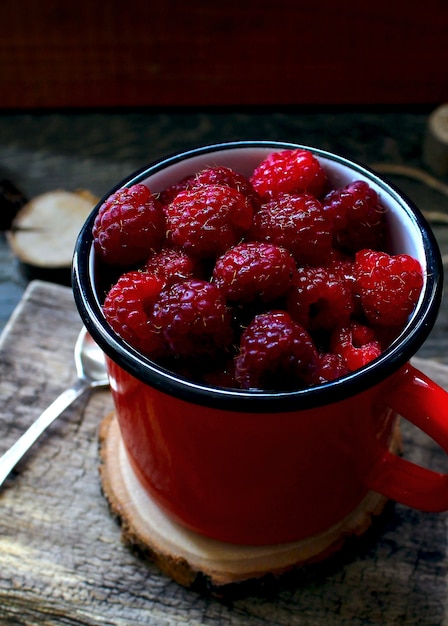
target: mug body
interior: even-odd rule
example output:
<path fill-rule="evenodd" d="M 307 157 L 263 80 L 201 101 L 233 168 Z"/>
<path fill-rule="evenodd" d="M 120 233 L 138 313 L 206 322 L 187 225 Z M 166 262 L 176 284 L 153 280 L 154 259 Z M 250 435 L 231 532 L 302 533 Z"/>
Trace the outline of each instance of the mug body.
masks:
<path fill-rule="evenodd" d="M 384 449 L 392 446 L 397 417 L 393 411 L 380 403 L 380 399 L 393 383 L 393 377 L 383 383 L 354 396 L 321 407 L 276 413 L 248 413 L 197 405 L 166 394 L 140 382 L 108 358 L 109 375 L 122 437 L 133 469 L 154 500 L 177 521 L 194 531 L 222 541 L 252 545 L 290 542 L 316 534 L 339 522 L 358 506 L 367 493 L 366 476 L 379 459 Z"/>

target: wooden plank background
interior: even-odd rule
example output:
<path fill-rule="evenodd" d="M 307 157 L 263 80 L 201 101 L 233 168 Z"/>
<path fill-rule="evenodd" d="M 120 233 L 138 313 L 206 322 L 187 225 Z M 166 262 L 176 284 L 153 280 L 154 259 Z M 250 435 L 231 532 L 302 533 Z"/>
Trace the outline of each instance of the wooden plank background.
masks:
<path fill-rule="evenodd" d="M 448 100 L 448 3 L 444 0 L 428 0 L 424 3 L 410 3 L 405 0 L 364 2 L 358 0 L 332 1 L 262 0 L 211 2 L 207 0 L 139 0 L 98 2 L 79 0 L 75 3 L 56 0 L 2 0 L 0 50 L 0 109 L 95 107 L 304 105 L 437 104 Z"/>

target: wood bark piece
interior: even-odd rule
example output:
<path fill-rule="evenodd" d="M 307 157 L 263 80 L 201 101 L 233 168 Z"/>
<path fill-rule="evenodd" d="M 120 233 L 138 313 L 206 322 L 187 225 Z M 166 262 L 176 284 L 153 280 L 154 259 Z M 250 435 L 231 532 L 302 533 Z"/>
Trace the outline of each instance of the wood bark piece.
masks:
<path fill-rule="evenodd" d="M 440 176 L 445 176 L 448 172 L 448 103 L 440 106 L 432 112 L 428 120 L 427 130 L 424 141 L 423 152 L 424 160 L 431 170 Z"/>
<path fill-rule="evenodd" d="M 170 519 L 144 489 L 133 471 L 124 446 L 116 417 L 112 414 L 104 419 L 100 433 L 102 463 L 101 472 L 103 489 L 114 515 L 120 520 L 124 540 L 138 548 L 156 562 L 161 569 L 182 585 L 193 587 L 198 579 L 211 590 L 238 582 L 280 575 L 294 568 L 324 559 L 340 548 L 348 537 L 361 535 L 370 527 L 373 517 L 381 514 L 386 502 L 385 498 L 373 492 L 368 493 L 356 509 L 339 523 L 322 533 L 297 542 L 266 546 L 244 546 L 221 542 L 198 535 Z M 390 447 L 395 453 L 399 450 L 401 442 L 400 431 L 396 427 Z"/>
<path fill-rule="evenodd" d="M 106 499 L 102 495 L 99 475 L 98 430 L 103 418 L 114 410 L 109 391 L 100 391 L 70 408 L 31 451 L 0 491 L 0 624 L 19 626 L 204 626 L 317 626 L 348 626 L 402 624 L 430 626 L 448 623 L 448 543 L 446 514 L 425 514 L 399 505 L 388 506 L 369 531 L 320 564 L 307 566 L 238 597 L 219 601 L 181 586 L 160 571 L 158 567 L 120 541 L 120 529 L 110 513 Z M 6 449 L 74 377 L 73 346 L 81 326 L 70 289 L 37 280 L 31 284 L 0 339 L 0 454 Z M 428 438 L 402 420 L 404 457 L 437 470 L 446 471 L 446 455 Z M 413 364 L 448 388 L 448 366 L 416 358 Z"/>

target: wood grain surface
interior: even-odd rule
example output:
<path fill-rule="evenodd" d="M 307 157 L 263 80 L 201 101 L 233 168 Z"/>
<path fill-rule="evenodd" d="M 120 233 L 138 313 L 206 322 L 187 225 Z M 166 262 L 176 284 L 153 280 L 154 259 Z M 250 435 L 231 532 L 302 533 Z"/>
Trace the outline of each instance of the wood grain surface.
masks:
<path fill-rule="evenodd" d="M 112 408 L 110 394 L 100 391 L 70 408 L 31 451 L 0 491 L 0 624 L 92 626 L 145 624 L 162 625 L 198 624 L 245 626 L 274 626 L 428 624 L 448 624 L 448 574 L 447 515 L 423 513 L 392 504 L 369 533 L 320 566 L 310 567 L 277 583 L 222 601 L 183 589 L 120 541 L 120 532 L 101 493 L 98 472 L 98 428 L 101 420 Z M 31 284 L 0 339 L 0 452 L 4 451 L 74 377 L 73 346 L 81 324 L 73 302 L 71 289 L 35 280 Z M 434 443 L 411 427 L 403 430 L 406 457 L 435 469 L 446 471 L 446 457 Z M 415 364 L 448 387 L 448 368 L 418 359 Z"/>

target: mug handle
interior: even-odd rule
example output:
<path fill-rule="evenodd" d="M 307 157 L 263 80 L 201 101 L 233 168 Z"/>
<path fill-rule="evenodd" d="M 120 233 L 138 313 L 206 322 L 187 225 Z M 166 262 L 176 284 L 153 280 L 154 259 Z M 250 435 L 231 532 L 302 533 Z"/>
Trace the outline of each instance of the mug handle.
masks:
<path fill-rule="evenodd" d="M 385 448 L 380 458 L 367 477 L 367 487 L 390 499 L 413 508 L 430 512 L 439 512 L 448 510 L 448 474 L 438 473 L 401 458 Z M 423 373 L 409 364 L 400 373 L 397 385 L 380 400 L 384 404 L 419 428 L 432 439 L 448 454 L 448 393 Z"/>

